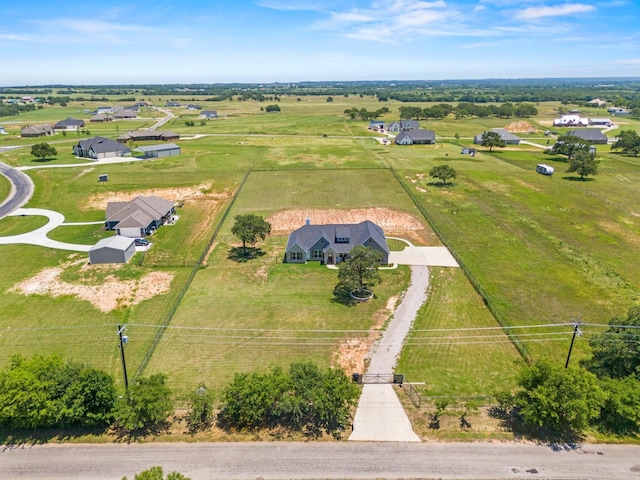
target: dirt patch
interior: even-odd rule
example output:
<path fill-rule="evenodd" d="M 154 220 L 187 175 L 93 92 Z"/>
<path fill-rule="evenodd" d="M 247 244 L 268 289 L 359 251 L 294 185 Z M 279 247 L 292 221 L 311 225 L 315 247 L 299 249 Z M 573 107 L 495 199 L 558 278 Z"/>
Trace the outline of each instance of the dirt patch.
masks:
<path fill-rule="evenodd" d="M 538 130 L 533 125 L 526 121 L 517 121 L 509 124 L 504 128 L 511 133 L 534 133 Z"/>
<path fill-rule="evenodd" d="M 330 209 L 295 209 L 282 211 L 267 218 L 272 226 L 272 233 L 277 234 L 288 233 L 304 225 L 308 218 L 312 224 L 353 223 L 359 223 L 365 220 L 369 220 L 380 226 L 386 232 L 405 232 L 418 231 L 425 228 L 418 219 L 409 214 L 385 208 L 365 208 L 348 210 Z"/>
<path fill-rule="evenodd" d="M 35 276 L 15 285 L 9 292 L 27 295 L 48 295 L 54 297 L 71 295 L 83 300 L 89 301 L 93 306 L 105 313 L 120 307 L 137 304 L 145 300 L 168 292 L 173 278 L 173 273 L 158 271 L 151 272 L 136 280 L 119 280 L 112 275 L 105 277 L 104 281 L 97 285 L 76 284 L 63 281 L 60 277 L 63 271 L 63 267 L 56 267 L 43 270 Z"/>
<path fill-rule="evenodd" d="M 381 333 L 381 329 L 386 321 L 394 313 L 398 302 L 399 296 L 391 296 L 387 302 L 385 308 L 378 310 L 374 316 L 375 322 L 366 339 L 351 339 L 342 342 L 336 354 L 336 360 L 338 365 L 347 373 L 352 372 L 364 373 L 365 369 L 365 361 L 374 343 L 379 337 Z"/>
<path fill-rule="evenodd" d="M 227 199 L 230 195 L 228 191 L 220 192 L 216 192 L 212 190 L 212 185 L 208 183 L 190 187 L 172 188 L 157 188 L 126 192 L 105 192 L 97 193 L 88 198 L 83 206 L 85 210 L 94 209 L 105 209 L 108 202 L 125 201 L 129 201 L 138 196 L 147 196 L 154 195 L 177 202 L 183 202 L 190 199 L 199 199 L 204 198 L 218 200 L 222 200 Z"/>

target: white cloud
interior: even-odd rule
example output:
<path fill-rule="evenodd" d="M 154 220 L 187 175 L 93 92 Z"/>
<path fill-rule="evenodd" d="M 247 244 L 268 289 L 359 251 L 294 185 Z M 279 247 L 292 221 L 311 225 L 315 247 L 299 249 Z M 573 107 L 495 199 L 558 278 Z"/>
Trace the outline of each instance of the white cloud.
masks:
<path fill-rule="evenodd" d="M 593 5 L 579 4 L 563 4 L 563 5 L 536 7 L 529 7 L 519 12 L 515 16 L 516 19 L 529 20 L 533 20 L 545 17 L 551 17 L 572 15 L 578 13 L 583 13 L 595 10 L 596 9 Z"/>
<path fill-rule="evenodd" d="M 633 58 L 631 59 L 627 59 L 619 60 L 615 63 L 621 64 L 632 65 L 640 65 L 640 58 Z"/>

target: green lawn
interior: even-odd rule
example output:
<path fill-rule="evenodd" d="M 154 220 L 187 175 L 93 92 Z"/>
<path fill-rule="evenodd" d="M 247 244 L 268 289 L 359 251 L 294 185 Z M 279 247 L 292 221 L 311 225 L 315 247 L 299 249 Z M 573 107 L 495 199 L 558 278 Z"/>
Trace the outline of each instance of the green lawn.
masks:
<path fill-rule="evenodd" d="M 0 236 L 6 236 L 17 235 L 29 232 L 43 226 L 48 223 L 48 217 L 40 216 L 9 216 L 0 220 Z M 0 177 L 1 179 L 6 177 Z"/>

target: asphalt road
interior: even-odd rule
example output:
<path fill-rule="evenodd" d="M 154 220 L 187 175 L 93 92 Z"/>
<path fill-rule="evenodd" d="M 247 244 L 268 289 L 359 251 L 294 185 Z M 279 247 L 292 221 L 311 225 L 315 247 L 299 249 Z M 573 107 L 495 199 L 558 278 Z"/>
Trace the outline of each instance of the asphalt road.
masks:
<path fill-rule="evenodd" d="M 510 443 L 358 443 L 350 442 L 304 443 L 209 443 L 76 445 L 72 444 L 5 447 L 0 452 L 0 478 L 4 480 L 46 479 L 119 480 L 125 475 L 132 479 L 134 474 L 157 465 L 166 472 L 179 471 L 193 480 L 216 479 L 368 479 L 384 478 L 493 479 L 640 479 L 640 446 L 588 445 L 572 450 L 532 444 Z"/>
<path fill-rule="evenodd" d="M 0 161 L 0 173 L 9 179 L 12 184 L 11 193 L 7 199 L 0 199 L 0 218 L 3 218 L 26 203 L 32 197 L 34 186 L 30 178 L 25 174 L 8 166 Z"/>

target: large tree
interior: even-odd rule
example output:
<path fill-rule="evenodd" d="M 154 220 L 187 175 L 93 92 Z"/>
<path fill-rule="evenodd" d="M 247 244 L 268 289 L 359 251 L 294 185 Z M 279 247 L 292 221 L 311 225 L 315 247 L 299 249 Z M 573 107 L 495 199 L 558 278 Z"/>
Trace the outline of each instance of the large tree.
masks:
<path fill-rule="evenodd" d="M 378 268 L 382 259 L 382 254 L 378 251 L 372 248 L 361 245 L 357 245 L 351 251 L 348 258 L 338 265 L 338 276 L 339 282 L 338 286 L 349 291 L 363 292 L 368 287 L 372 286 L 381 281 Z"/>
<path fill-rule="evenodd" d="M 171 399 L 171 390 L 166 385 L 166 375 L 159 373 L 146 377 L 142 377 L 132 384 L 123 397 L 119 399 L 116 405 L 116 422 L 119 427 L 129 431 L 136 431 L 156 426 L 165 422 L 173 410 L 173 403 Z"/>
<path fill-rule="evenodd" d="M 640 135 L 633 130 L 626 130 L 620 132 L 616 141 L 611 147 L 611 150 L 621 150 L 621 154 L 627 155 L 638 156 L 640 153 Z"/>
<path fill-rule="evenodd" d="M 640 326 L 640 306 L 630 307 L 626 318 L 612 318 L 609 322 L 609 328 L 605 331 L 592 337 L 589 342 L 592 349 L 592 357 L 583 363 L 589 370 L 601 377 L 608 377 L 616 379 L 634 375 L 640 381 L 640 343 L 636 341 L 638 330 Z"/>
<path fill-rule="evenodd" d="M 599 160 L 596 159 L 594 154 L 584 149 L 579 150 L 570 158 L 567 173 L 575 173 L 579 174 L 581 179 L 589 175 L 596 175 L 598 172 L 598 168 Z"/>
<path fill-rule="evenodd" d="M 491 152 L 493 147 L 501 147 L 499 148 L 505 147 L 505 143 L 501 136 L 497 132 L 491 131 L 484 131 L 481 137 L 481 145 L 485 147 L 489 147 L 489 151 Z"/>
<path fill-rule="evenodd" d="M 589 151 L 589 147 L 584 140 L 574 135 L 567 134 L 558 138 L 558 140 L 551 149 L 551 153 L 563 155 L 567 156 L 568 160 L 571 160 L 575 154 L 581 151 Z"/>
<path fill-rule="evenodd" d="M 439 165 L 434 167 L 430 170 L 429 175 L 434 178 L 437 178 L 441 180 L 443 185 L 447 183 L 449 179 L 455 179 L 457 175 L 456 171 L 452 167 L 448 165 Z"/>
<path fill-rule="evenodd" d="M 246 244 L 249 243 L 253 245 L 258 241 L 258 239 L 264 240 L 267 235 L 271 233 L 271 224 L 262 217 L 254 214 L 245 214 L 243 215 L 236 215 L 234 218 L 235 222 L 231 229 L 232 234 L 239 238 L 242 242 L 243 249 L 246 253 Z"/>
<path fill-rule="evenodd" d="M 47 143 L 41 143 L 39 144 L 34 144 L 31 149 L 31 155 L 44 161 L 48 158 L 56 157 L 58 151 L 52 146 Z"/>

